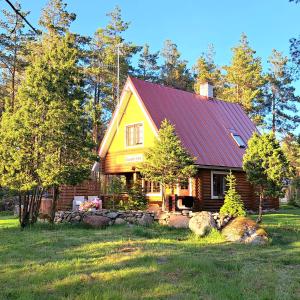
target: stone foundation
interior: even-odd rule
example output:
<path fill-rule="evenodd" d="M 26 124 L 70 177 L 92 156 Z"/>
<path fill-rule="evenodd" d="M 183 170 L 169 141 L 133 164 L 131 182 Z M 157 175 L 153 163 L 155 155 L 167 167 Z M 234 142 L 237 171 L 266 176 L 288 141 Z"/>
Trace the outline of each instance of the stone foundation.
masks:
<path fill-rule="evenodd" d="M 165 225 L 170 227 L 181 228 L 188 228 L 188 224 L 190 219 L 197 213 L 192 211 L 170 212 L 165 212 L 159 211 L 155 212 L 143 211 L 120 211 L 108 210 L 104 209 L 100 211 L 79 212 L 81 211 L 58 211 L 55 215 L 55 223 L 81 223 L 86 216 L 91 216 L 93 215 L 106 217 L 110 218 L 109 225 L 118 224 L 116 225 L 125 224 L 149 225 L 154 222 L 157 222 L 161 225 Z M 220 229 L 226 225 L 230 221 L 230 217 L 220 218 L 219 213 L 211 213 L 217 225 L 217 228 Z"/>

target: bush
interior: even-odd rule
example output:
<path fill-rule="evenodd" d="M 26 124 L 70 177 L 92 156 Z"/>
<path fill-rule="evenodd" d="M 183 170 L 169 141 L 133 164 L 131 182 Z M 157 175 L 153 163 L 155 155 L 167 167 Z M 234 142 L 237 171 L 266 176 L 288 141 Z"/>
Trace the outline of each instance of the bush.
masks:
<path fill-rule="evenodd" d="M 288 204 L 298 207 L 300 207 L 300 177 L 295 177 L 292 182 L 290 187 L 291 193 L 290 200 L 289 198 Z"/>
<path fill-rule="evenodd" d="M 119 203 L 121 195 L 125 190 L 125 185 L 121 177 L 117 176 L 113 176 L 110 181 L 109 185 L 108 186 L 108 192 L 111 196 L 109 206 L 113 209 L 115 209 L 117 204 Z"/>
<path fill-rule="evenodd" d="M 120 203 L 120 207 L 121 205 L 123 209 L 128 210 L 142 210 L 146 208 L 147 207 L 147 203 L 146 194 L 143 188 L 142 187 L 141 183 L 138 179 L 138 181 L 134 182 L 132 186 L 132 187 L 127 190 L 128 197 L 128 201 L 121 201 Z"/>
<path fill-rule="evenodd" d="M 235 177 L 232 173 L 230 170 L 230 174 L 226 176 L 228 190 L 225 192 L 225 196 L 224 203 L 220 210 L 220 214 L 223 215 L 228 215 L 232 217 L 243 216 L 247 215 L 246 214 L 243 203 L 239 194 L 237 193 L 236 188 L 236 181 Z"/>

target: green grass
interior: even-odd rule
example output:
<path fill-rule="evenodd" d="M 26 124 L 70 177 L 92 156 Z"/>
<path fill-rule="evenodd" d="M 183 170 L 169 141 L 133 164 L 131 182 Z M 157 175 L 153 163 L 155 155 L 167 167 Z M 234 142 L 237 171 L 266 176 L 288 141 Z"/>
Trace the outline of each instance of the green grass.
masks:
<path fill-rule="evenodd" d="M 229 243 L 225 242 L 220 234 L 215 231 L 208 237 L 201 239 L 194 236 L 187 230 L 176 230 L 155 226 L 148 228 L 133 226 L 116 226 L 101 230 L 87 229 L 79 226 L 63 225 L 51 226 L 47 224 L 39 224 L 23 231 L 19 230 L 17 220 L 10 216 L 0 216 L 0 299 L 210 299 L 300 299 L 300 209 L 290 209 L 286 207 L 277 213 L 265 215 L 263 225 L 271 236 L 271 244 L 266 246 L 249 246 Z"/>

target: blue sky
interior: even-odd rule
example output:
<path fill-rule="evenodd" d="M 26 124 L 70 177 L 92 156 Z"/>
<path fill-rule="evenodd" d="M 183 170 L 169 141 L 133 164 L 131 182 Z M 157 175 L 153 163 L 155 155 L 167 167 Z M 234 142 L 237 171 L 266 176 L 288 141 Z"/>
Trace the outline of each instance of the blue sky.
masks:
<path fill-rule="evenodd" d="M 148 42 L 153 50 L 160 50 L 165 39 L 171 39 L 177 44 L 182 55 L 192 65 L 200 54 L 207 49 L 207 45 L 212 42 L 215 46 L 217 63 L 222 65 L 229 63 L 231 56 L 230 48 L 238 42 L 241 33 L 244 32 L 248 35 L 251 45 L 262 58 L 265 68 L 268 56 L 273 48 L 288 54 L 289 46 L 289 38 L 300 35 L 300 4 L 289 3 L 288 0 L 257 0 L 245 1 L 237 0 L 217 1 L 187 0 L 183 1 L 157 0 L 146 1 L 130 0 L 67 0 L 69 10 L 77 13 L 77 19 L 72 26 L 72 30 L 84 34 L 93 34 L 97 28 L 104 26 L 107 22 L 106 12 L 111 11 L 117 4 L 121 7 L 124 19 L 132 22 L 125 36 L 128 40 L 140 45 Z M 36 27 L 41 8 L 47 2 L 44 0 L 21 0 L 24 9 L 32 11 L 28 18 Z M 0 0 L 0 6 L 7 6 L 4 0 Z"/>
<path fill-rule="evenodd" d="M 138 45 L 149 43 L 153 52 L 162 49 L 164 40 L 170 39 L 176 43 L 184 59 L 188 60 L 190 68 L 194 63 L 201 53 L 207 49 L 208 44 L 213 43 L 216 51 L 216 62 L 220 65 L 229 64 L 231 57 L 231 48 L 238 43 L 241 33 L 245 32 L 248 36 L 251 45 L 262 59 L 265 70 L 267 70 L 267 60 L 273 48 L 284 52 L 287 56 L 289 52 L 289 38 L 300 36 L 300 4 L 291 3 L 287 0 L 228 0 L 224 1 L 218 0 L 180 0 L 150 0 L 146 1 L 140 0 L 67 0 L 69 10 L 77 14 L 77 19 L 72 25 L 72 30 L 82 34 L 92 35 L 97 28 L 105 26 L 108 20 L 106 13 L 112 10 L 117 4 L 121 7 L 124 20 L 132 22 L 125 35 L 126 39 Z M 32 11 L 28 18 L 33 25 L 37 27 L 40 12 L 47 0 L 20 0 L 24 10 Z M 4 0 L 0 0 L 0 6 L 8 8 Z M 300 93 L 300 82 L 295 83 L 298 93 Z"/>

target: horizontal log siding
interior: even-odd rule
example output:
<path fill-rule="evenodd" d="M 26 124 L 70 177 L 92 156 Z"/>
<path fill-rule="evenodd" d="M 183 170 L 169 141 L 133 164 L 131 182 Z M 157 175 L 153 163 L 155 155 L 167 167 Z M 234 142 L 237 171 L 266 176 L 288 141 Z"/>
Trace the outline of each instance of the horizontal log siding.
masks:
<path fill-rule="evenodd" d="M 196 198 L 195 208 L 198 210 L 202 209 L 203 210 L 218 211 L 225 201 L 222 199 L 211 199 L 211 169 L 204 169 L 199 171 L 196 182 L 197 185 L 196 190 L 197 191 Z M 254 193 L 254 189 L 251 184 L 247 181 L 245 172 L 241 171 L 233 171 L 234 176 L 235 174 L 237 186 L 236 187 L 247 210 L 258 210 L 259 197 Z M 265 199 L 264 204 L 264 208 L 267 209 L 273 208 L 277 209 L 279 206 L 279 201 L 277 197 L 272 199 Z"/>

